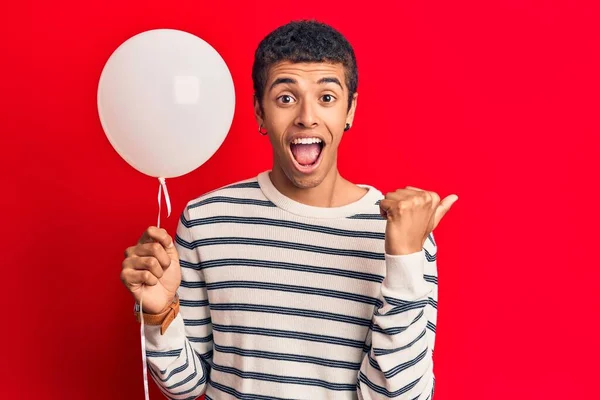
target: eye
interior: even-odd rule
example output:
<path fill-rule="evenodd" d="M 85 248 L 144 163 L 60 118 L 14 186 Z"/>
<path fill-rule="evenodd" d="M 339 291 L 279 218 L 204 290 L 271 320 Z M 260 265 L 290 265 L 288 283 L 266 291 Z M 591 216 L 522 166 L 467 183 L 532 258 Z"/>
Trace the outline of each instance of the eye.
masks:
<path fill-rule="evenodd" d="M 332 95 L 330 94 L 326 94 L 321 97 L 322 101 L 326 103 L 330 103 L 334 101 L 335 99 L 336 98 Z"/>
<path fill-rule="evenodd" d="M 288 95 L 283 95 L 279 97 L 278 98 L 278 99 L 281 103 L 286 104 L 290 104 L 294 102 L 294 98 L 292 96 Z"/>

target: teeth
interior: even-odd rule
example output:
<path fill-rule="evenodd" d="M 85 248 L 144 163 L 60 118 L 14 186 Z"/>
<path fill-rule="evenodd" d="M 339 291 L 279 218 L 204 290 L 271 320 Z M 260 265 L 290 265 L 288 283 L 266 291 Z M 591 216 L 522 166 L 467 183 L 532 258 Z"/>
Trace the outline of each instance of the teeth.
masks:
<path fill-rule="evenodd" d="M 321 139 L 317 138 L 297 138 L 292 141 L 292 144 L 306 144 L 321 143 L 322 141 Z"/>

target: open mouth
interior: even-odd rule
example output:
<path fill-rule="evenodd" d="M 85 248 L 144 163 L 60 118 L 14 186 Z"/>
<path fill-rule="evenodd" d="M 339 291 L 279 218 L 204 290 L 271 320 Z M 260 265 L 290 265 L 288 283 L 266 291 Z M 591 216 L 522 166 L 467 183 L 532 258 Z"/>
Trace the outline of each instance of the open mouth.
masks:
<path fill-rule="evenodd" d="M 304 171 L 315 168 L 319 163 L 325 143 L 320 138 L 298 138 L 291 141 L 290 148 L 293 158 L 300 169 Z"/>

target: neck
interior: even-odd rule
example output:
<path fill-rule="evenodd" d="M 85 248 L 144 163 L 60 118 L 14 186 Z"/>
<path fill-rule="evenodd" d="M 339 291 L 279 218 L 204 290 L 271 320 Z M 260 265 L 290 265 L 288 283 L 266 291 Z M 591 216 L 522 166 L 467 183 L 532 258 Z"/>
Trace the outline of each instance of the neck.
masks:
<path fill-rule="evenodd" d="M 306 205 L 317 207 L 338 207 L 343 206 L 358 200 L 368 191 L 353 184 L 342 177 L 339 172 L 336 165 L 333 166 L 322 181 L 316 186 L 308 188 L 300 188 L 293 184 L 278 165 L 274 163 L 270 176 L 271 181 L 277 190 L 285 196 L 293 200 Z"/>

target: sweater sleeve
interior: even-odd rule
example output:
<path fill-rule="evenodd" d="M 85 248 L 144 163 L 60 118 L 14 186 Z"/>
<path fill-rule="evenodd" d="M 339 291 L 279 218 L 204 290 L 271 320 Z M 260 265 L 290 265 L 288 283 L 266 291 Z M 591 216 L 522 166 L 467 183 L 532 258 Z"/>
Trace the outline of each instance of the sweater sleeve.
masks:
<path fill-rule="evenodd" d="M 150 374 L 165 396 L 170 399 L 195 399 L 205 392 L 212 362 L 213 348 L 212 330 L 206 285 L 200 266 L 200 258 L 197 251 L 193 246 L 193 240 L 191 236 L 189 211 L 186 206 L 178 224 L 175 243 L 180 259 L 182 281 L 178 291 L 180 302 L 180 312 L 162 336 L 159 326 L 145 326 L 148 367 Z"/>
<path fill-rule="evenodd" d="M 407 255 L 385 255 L 386 275 L 381 286 L 380 302 L 375 309 L 367 342 L 368 351 L 364 357 L 358 376 L 357 388 L 359 400 L 389 399 L 387 398 L 429 400 L 433 398 L 435 382 L 433 370 L 433 354 L 435 339 L 435 327 L 437 315 L 437 267 L 436 262 L 437 248 L 432 233 L 425 243 L 421 251 Z"/>

